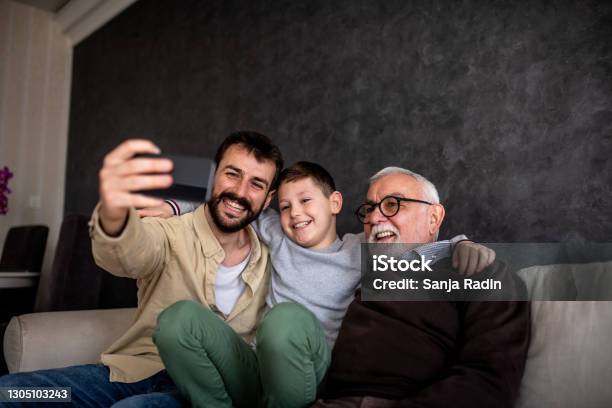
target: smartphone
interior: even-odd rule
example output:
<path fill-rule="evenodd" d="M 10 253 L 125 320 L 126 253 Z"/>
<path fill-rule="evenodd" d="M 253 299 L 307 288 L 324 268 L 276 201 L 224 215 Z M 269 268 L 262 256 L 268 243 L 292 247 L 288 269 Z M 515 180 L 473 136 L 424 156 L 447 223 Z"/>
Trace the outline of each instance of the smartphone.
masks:
<path fill-rule="evenodd" d="M 188 201 L 195 201 L 206 202 L 210 197 L 214 176 L 215 168 L 215 164 L 213 160 L 207 158 L 194 156 L 171 154 L 167 155 L 147 154 L 139 154 L 133 158 L 162 158 L 171 160 L 174 164 L 172 172 L 168 173 L 173 176 L 173 183 L 168 189 L 155 189 L 138 191 L 138 193 L 153 197 L 167 199 L 176 199 Z"/>

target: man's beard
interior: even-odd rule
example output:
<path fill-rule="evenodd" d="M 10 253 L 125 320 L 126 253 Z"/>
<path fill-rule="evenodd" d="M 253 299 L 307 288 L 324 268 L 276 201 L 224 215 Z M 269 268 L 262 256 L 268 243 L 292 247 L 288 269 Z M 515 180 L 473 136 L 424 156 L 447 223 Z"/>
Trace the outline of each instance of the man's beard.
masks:
<path fill-rule="evenodd" d="M 211 197 L 207 203 L 211 217 L 214 223 L 219 230 L 225 233 L 233 233 L 241 230 L 257 218 L 263 210 L 263 204 L 255 213 L 253 210 L 250 202 L 243 197 L 240 197 L 230 192 L 225 192 L 215 196 Z M 227 224 L 222 217 L 219 206 L 224 198 L 236 202 L 245 209 L 246 215 L 243 219 L 235 223 Z"/>

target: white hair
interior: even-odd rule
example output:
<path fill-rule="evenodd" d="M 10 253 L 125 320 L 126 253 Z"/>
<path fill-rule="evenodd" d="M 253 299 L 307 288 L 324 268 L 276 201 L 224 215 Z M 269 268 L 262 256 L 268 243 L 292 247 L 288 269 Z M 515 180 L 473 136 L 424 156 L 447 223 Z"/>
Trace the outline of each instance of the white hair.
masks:
<path fill-rule="evenodd" d="M 440 202 L 439 195 L 435 185 L 423 176 L 419 174 L 409 170 L 399 167 L 386 167 L 381 170 L 372 176 L 369 180 L 369 185 L 371 185 L 377 180 L 387 175 L 396 173 L 403 174 L 411 176 L 421 185 L 424 195 L 424 199 L 432 203 L 436 204 Z"/>

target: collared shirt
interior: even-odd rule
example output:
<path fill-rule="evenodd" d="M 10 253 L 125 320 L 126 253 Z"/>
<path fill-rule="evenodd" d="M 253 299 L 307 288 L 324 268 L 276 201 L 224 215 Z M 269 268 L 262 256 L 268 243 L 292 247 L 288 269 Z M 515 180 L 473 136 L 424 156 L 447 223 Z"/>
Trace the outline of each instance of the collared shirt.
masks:
<path fill-rule="evenodd" d="M 455 245 L 459 242 L 467 239 L 466 235 L 459 235 L 449 240 L 441 241 L 437 241 L 421 245 L 407 252 L 403 257 L 405 259 L 415 259 L 422 256 L 426 259 L 430 259 L 432 265 L 445 258 L 452 256 L 452 251 Z"/>
<path fill-rule="evenodd" d="M 132 327 L 102 354 L 101 361 L 110 368 L 110 381 L 137 382 L 165 369 L 152 338 L 159 313 L 179 300 L 193 300 L 209 307 L 247 342 L 252 340 L 258 323 L 261 319 L 266 307 L 265 301 L 270 279 L 269 252 L 267 246 L 262 245 L 251 227 L 246 227 L 251 243 L 251 253 L 249 261 L 242 274 L 246 288 L 228 316 L 218 310 L 215 298 L 215 284 L 217 269 L 225 257 L 225 252 L 213 234 L 205 216 L 204 207 L 200 206 L 194 212 L 168 219 L 152 218 L 140 219 L 134 209 L 130 210 L 125 228 L 118 237 L 109 237 L 99 226 L 99 205 L 94 211 L 91 223 L 92 250 L 96 263 L 104 269 L 117 276 L 137 279 L 138 291 L 138 309 Z"/>

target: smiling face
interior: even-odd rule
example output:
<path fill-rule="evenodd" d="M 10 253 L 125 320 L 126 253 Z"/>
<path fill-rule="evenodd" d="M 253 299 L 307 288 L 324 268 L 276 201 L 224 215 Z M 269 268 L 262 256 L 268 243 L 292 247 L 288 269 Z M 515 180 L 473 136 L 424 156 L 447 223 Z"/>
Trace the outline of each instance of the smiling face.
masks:
<path fill-rule="evenodd" d="M 208 203 L 211 218 L 218 229 L 225 233 L 232 233 L 242 229 L 256 218 L 263 209 L 267 207 L 274 193 L 270 188 L 276 169 L 275 163 L 270 160 L 259 161 L 243 146 L 239 144 L 233 144 L 226 150 L 215 173 L 214 184 L 211 198 Z"/>
<path fill-rule="evenodd" d="M 364 225 L 364 231 L 369 243 L 428 243 L 434 241 L 444 216 L 444 208 L 439 204 L 430 205 L 413 202 L 401 202 L 399 210 L 395 216 L 387 217 L 377 208 L 370 213 Z M 388 196 L 393 196 L 423 200 L 427 201 L 422 185 L 412 176 L 400 173 L 391 173 L 378 179 L 371 184 L 367 194 L 367 202 L 376 203 Z"/>
<path fill-rule="evenodd" d="M 295 243 L 305 248 L 320 249 L 326 248 L 336 240 L 336 229 L 335 216 L 340 212 L 342 204 L 342 195 L 336 191 L 331 193 L 328 198 L 321 189 L 309 176 L 297 180 L 284 182 L 280 185 L 278 193 L 281 225 L 286 235 Z"/>

